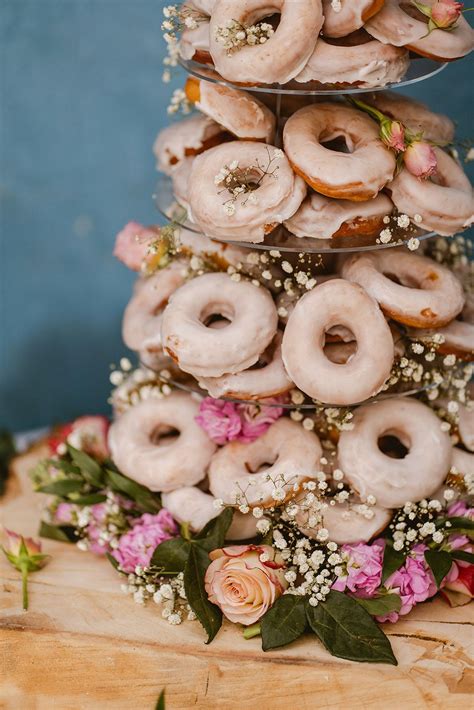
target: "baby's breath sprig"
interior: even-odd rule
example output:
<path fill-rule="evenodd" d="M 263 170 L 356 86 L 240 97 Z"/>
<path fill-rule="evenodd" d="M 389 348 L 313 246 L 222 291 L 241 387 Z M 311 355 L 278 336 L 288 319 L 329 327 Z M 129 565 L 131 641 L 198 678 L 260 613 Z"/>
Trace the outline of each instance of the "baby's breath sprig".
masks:
<path fill-rule="evenodd" d="M 215 186 L 223 188 L 218 193 L 219 195 L 225 192 L 230 194 L 230 198 L 226 200 L 223 204 L 224 211 L 230 216 L 236 213 L 236 202 L 238 198 L 244 195 L 249 196 L 241 202 L 241 206 L 245 206 L 248 203 L 257 204 L 257 197 L 253 194 L 261 185 L 265 177 L 272 177 L 277 179 L 277 173 L 279 166 L 274 163 L 281 158 L 284 152 L 279 149 L 275 149 L 270 154 L 270 150 L 267 146 L 268 159 L 266 164 L 261 164 L 257 158 L 254 165 L 243 167 L 239 166 L 239 162 L 235 160 L 228 165 L 224 165 L 214 179 Z"/>
<path fill-rule="evenodd" d="M 168 5 L 163 8 L 163 13 L 164 19 L 161 26 L 164 33 L 163 37 L 167 45 L 167 55 L 163 61 L 165 67 L 162 78 L 166 84 L 171 80 L 171 69 L 177 66 L 179 55 L 179 34 L 186 29 L 197 29 L 200 23 L 207 20 L 206 16 L 193 7 L 184 5 Z"/>
<path fill-rule="evenodd" d="M 216 40 L 227 50 L 227 54 L 230 55 L 246 46 L 254 46 L 266 43 L 275 32 L 271 24 L 264 22 L 259 22 L 248 27 L 234 19 L 227 22 L 226 25 L 217 27 L 215 33 Z"/>

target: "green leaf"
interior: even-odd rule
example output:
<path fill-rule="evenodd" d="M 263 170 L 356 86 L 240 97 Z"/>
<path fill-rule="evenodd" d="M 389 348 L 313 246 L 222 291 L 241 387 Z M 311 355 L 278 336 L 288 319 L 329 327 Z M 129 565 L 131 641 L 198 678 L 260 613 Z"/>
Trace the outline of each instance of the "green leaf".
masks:
<path fill-rule="evenodd" d="M 450 553 L 451 557 L 457 560 L 459 560 L 467 562 L 471 564 L 474 564 L 474 554 L 463 550 L 452 550 Z"/>
<path fill-rule="evenodd" d="M 383 594 L 367 599 L 354 597 L 359 605 L 363 607 L 371 616 L 383 616 L 394 611 L 398 612 L 401 607 L 401 598 L 395 594 Z"/>
<path fill-rule="evenodd" d="M 108 552 L 106 552 L 105 555 L 108 560 L 114 568 L 114 569 L 118 570 L 119 566 L 119 562 Z"/>
<path fill-rule="evenodd" d="M 91 506 L 100 503 L 105 502 L 107 499 L 106 495 L 99 493 L 95 493 L 93 494 L 76 497 L 70 497 L 70 500 L 76 505 L 82 507 L 87 506 Z"/>
<path fill-rule="evenodd" d="M 80 470 L 87 482 L 100 489 L 104 483 L 104 474 L 101 467 L 94 459 L 84 452 L 75 448 L 68 444 L 67 449 L 73 461 Z"/>
<path fill-rule="evenodd" d="M 39 531 L 39 537 L 51 539 L 62 542 L 72 543 L 77 541 L 77 535 L 74 527 L 70 526 L 60 526 L 52 525 L 44 521 L 41 521 Z"/>
<path fill-rule="evenodd" d="M 161 692 L 156 704 L 155 709 L 156 710 L 165 710 L 165 690 L 164 688 Z"/>
<path fill-rule="evenodd" d="M 79 480 L 64 478 L 39 487 L 37 490 L 43 493 L 54 495 L 61 497 L 67 497 L 69 494 L 82 491 L 84 484 L 83 480 Z"/>
<path fill-rule="evenodd" d="M 119 492 L 127 496 L 136 502 L 139 507 L 146 512 L 152 513 L 156 513 L 161 507 L 158 496 L 156 496 L 144 486 L 135 482 L 116 471 L 107 468 L 106 472 L 109 484 L 115 492 Z"/>
<path fill-rule="evenodd" d="M 337 657 L 360 662 L 387 663 L 397 666 L 397 662 L 388 639 L 365 609 L 356 601 L 348 595 L 332 590 L 324 601 L 313 607 L 307 604 L 306 609 L 309 625 L 329 652 Z"/>
<path fill-rule="evenodd" d="M 381 580 L 382 584 L 395 572 L 401 568 L 405 562 L 408 553 L 394 550 L 392 545 L 387 542 L 385 546 L 383 563 L 382 576 Z"/>
<path fill-rule="evenodd" d="M 48 459 L 44 462 L 47 466 L 63 472 L 67 474 L 71 474 L 79 478 L 79 477 L 83 478 L 80 468 L 71 462 L 67 460 L 63 459 L 56 459 Z"/>
<path fill-rule="evenodd" d="M 169 575 L 174 575 L 184 571 L 191 547 L 191 542 L 182 538 L 178 538 L 165 541 L 156 547 L 150 561 L 150 565 L 159 569 L 161 574 Z"/>
<path fill-rule="evenodd" d="M 202 530 L 193 539 L 200 547 L 208 552 L 220 548 L 224 545 L 226 534 L 232 522 L 234 511 L 232 508 L 227 508 L 218 516 L 210 520 Z"/>
<path fill-rule="evenodd" d="M 190 550 L 184 571 L 184 586 L 187 599 L 189 604 L 207 633 L 208 638 L 206 643 L 210 643 L 218 632 L 222 624 L 222 613 L 218 607 L 210 602 L 204 584 L 204 577 L 206 570 L 210 563 L 208 553 L 198 545 L 195 544 L 190 546 Z"/>
<path fill-rule="evenodd" d="M 280 597 L 271 608 L 263 617 L 261 621 L 262 649 L 265 651 L 282 646 L 287 645 L 301 636 L 305 630 L 306 626 L 305 598 L 294 594 L 288 594 Z"/>
<path fill-rule="evenodd" d="M 440 518 L 436 522 L 436 527 L 445 527 L 447 521 L 451 525 L 445 529 L 449 532 L 456 530 L 474 531 L 474 520 L 466 517 L 457 516 L 459 517 Z"/>
<path fill-rule="evenodd" d="M 426 563 L 428 564 L 433 574 L 438 589 L 446 576 L 449 572 L 453 563 L 452 557 L 449 552 L 438 550 L 426 550 L 424 555 Z"/>

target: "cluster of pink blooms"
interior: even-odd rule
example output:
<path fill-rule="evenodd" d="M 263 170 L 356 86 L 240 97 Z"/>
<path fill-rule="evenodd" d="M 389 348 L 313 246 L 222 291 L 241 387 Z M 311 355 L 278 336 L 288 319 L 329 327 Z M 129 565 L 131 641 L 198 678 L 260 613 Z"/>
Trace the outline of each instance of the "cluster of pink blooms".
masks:
<path fill-rule="evenodd" d="M 153 553 L 156 547 L 163 542 L 178 535 L 178 526 L 167 509 L 161 509 L 158 514 L 152 515 L 147 513 L 133 521 L 131 529 L 120 538 L 118 546 L 112 553 L 124 572 L 133 572 L 137 566 L 144 568 L 148 566 Z"/>
<path fill-rule="evenodd" d="M 196 418 L 197 423 L 205 430 L 211 440 L 220 445 L 224 445 L 229 442 L 235 441 L 250 443 L 264 434 L 272 424 L 282 416 L 284 409 L 277 405 L 282 401 L 274 398 L 267 401 L 274 406 L 267 406 L 238 403 L 214 399 L 209 397 L 202 400 L 199 414 Z"/>

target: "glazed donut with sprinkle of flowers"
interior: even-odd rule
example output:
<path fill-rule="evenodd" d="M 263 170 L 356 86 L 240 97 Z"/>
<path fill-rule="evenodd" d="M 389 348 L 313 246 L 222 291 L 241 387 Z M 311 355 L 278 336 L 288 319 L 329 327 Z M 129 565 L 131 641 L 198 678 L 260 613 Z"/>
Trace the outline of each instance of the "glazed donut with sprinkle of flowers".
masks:
<path fill-rule="evenodd" d="M 181 35 L 179 43 L 179 52 L 181 57 L 186 60 L 191 60 L 203 64 L 213 64 L 210 52 L 210 25 L 208 21 L 199 21 L 196 27 L 190 28 L 185 28 Z"/>
<path fill-rule="evenodd" d="M 131 479 L 140 483 L 153 491 L 168 492 L 186 485 L 194 485 L 205 478 L 207 467 L 216 447 L 194 419 L 199 413 L 199 404 L 188 394 L 176 392 L 162 399 L 150 398 L 140 402 L 123 413 L 110 427 L 108 440 L 112 458 L 117 467 Z"/>
<path fill-rule="evenodd" d="M 213 398 L 227 397 L 246 400 L 257 400 L 276 396 L 286 393 L 292 388 L 293 384 L 284 367 L 281 355 L 281 345 L 282 333 L 278 332 L 271 344 L 261 356 L 256 366 L 235 374 L 228 374 L 218 378 L 199 378 L 199 385 L 208 391 Z"/>
<path fill-rule="evenodd" d="M 350 256 L 344 263 L 342 270 L 343 277 L 362 286 L 380 305 L 385 314 L 398 322 L 417 328 L 442 327 L 454 319 L 462 310 L 464 303 L 464 297 L 462 285 L 452 271 L 429 258 L 397 249 L 395 250 L 361 253 Z"/>
<path fill-rule="evenodd" d="M 209 237 L 259 243 L 279 224 L 293 215 L 299 207 L 306 194 L 306 186 L 303 180 L 295 175 L 283 151 L 275 147 L 248 141 L 236 141 L 211 149 L 195 159 L 188 184 L 188 194 L 193 220 Z"/>
<path fill-rule="evenodd" d="M 474 32 L 465 18 L 461 15 L 446 29 L 429 29 L 429 18 L 418 10 L 415 5 L 404 0 L 386 0 L 383 8 L 365 24 L 365 28 L 370 34 L 381 42 L 398 46 L 404 46 L 420 55 L 440 61 L 451 61 L 466 55 L 474 48 Z M 438 0 L 423 0 L 423 4 L 429 9 L 435 5 Z"/>
<path fill-rule="evenodd" d="M 208 472 L 210 489 L 214 496 L 222 500 L 225 504 L 269 507 L 280 504 L 294 496 L 300 489 L 304 482 L 315 477 L 322 454 L 322 449 L 318 437 L 312 432 L 307 431 L 297 423 L 283 417 L 269 427 L 266 433 L 251 443 L 232 442 L 223 447 L 213 456 Z"/>
<path fill-rule="evenodd" d="M 257 140 L 272 143 L 275 136 L 275 127 L 276 121 L 274 113 L 260 101 L 247 92 L 189 77 L 186 82 L 185 90 L 189 101 L 194 104 L 202 112 L 218 123 L 235 136 L 243 140 Z"/>
<path fill-rule="evenodd" d="M 436 232 L 442 236 L 450 236 L 472 225 L 474 221 L 474 194 L 470 181 L 457 161 L 439 147 L 433 147 L 437 163 L 436 171 L 432 176 L 425 180 L 419 178 L 406 169 L 402 169 L 396 177 L 387 187 L 392 200 L 400 212 L 409 215 L 414 223 L 426 230 Z"/>
<path fill-rule="evenodd" d="M 263 0 L 219 0 L 213 9 L 210 26 L 210 50 L 216 68 L 220 75 L 230 81 L 240 84 L 285 84 L 297 75 L 303 68 L 314 50 L 323 21 L 322 5 L 321 0 L 272 0 L 271 4 Z M 264 18 L 276 13 L 280 14 L 278 26 L 274 29 Z"/>
<path fill-rule="evenodd" d="M 439 353 L 446 355 L 452 354 L 461 360 L 474 361 L 474 324 L 464 321 L 455 319 L 442 328 L 431 330 L 414 331 L 414 336 L 419 339 L 431 341 L 437 336 L 441 336 L 442 341 L 438 344 L 437 349 Z"/>
<path fill-rule="evenodd" d="M 396 165 L 394 154 L 380 141 L 378 127 L 372 119 L 351 107 L 336 103 L 318 103 L 306 107 L 298 111 L 289 118 L 284 129 L 284 146 L 286 154 L 294 170 L 317 192 L 330 197 L 355 201 L 363 201 L 375 197 L 379 192 L 393 177 Z M 336 139 L 343 139 L 349 152 L 325 147 Z"/>
<path fill-rule="evenodd" d="M 347 405 L 362 401 L 374 395 L 380 390 L 390 373 L 394 358 L 394 346 L 391 331 L 378 305 L 361 287 L 341 279 L 334 279 L 317 286 L 298 301 L 288 320 L 283 336 L 282 355 L 286 370 L 298 388 L 314 399 L 328 404 Z M 324 353 L 325 333 L 335 325 L 343 325 L 353 332 L 358 349 L 345 365 L 332 363 Z"/>
<path fill-rule="evenodd" d="M 384 218 L 392 214 L 393 204 L 385 194 L 380 193 L 373 199 L 362 202 L 355 202 L 347 200 L 338 200 L 315 193 L 311 193 L 303 202 L 299 209 L 290 219 L 285 222 L 285 227 L 293 234 L 298 237 L 309 237 L 323 239 L 373 235 L 379 233 L 384 226 Z"/>
<path fill-rule="evenodd" d="M 229 135 L 224 128 L 206 116 L 200 115 L 195 115 L 168 126 L 158 134 L 153 147 L 153 151 L 157 159 L 157 168 L 166 174 L 170 175 L 175 167 L 187 157 L 196 156 L 204 151 L 229 139 Z"/>
<path fill-rule="evenodd" d="M 325 37 L 344 37 L 357 30 L 383 7 L 384 0 L 342 0 L 342 2 L 334 3 L 334 0 L 323 0 L 323 5 L 324 21 L 322 33 Z"/>
<path fill-rule="evenodd" d="M 222 273 L 209 273 L 191 280 L 173 294 L 163 314 L 162 327 L 163 349 L 176 361 L 182 370 L 198 377 L 219 377 L 225 374 L 239 372 L 254 365 L 276 335 L 278 319 L 275 305 L 268 290 L 244 280 L 234 281 L 229 275 Z M 216 328 L 211 327 L 216 317 L 224 321 L 224 327 Z"/>
<path fill-rule="evenodd" d="M 162 493 L 162 504 L 179 524 L 188 523 L 192 531 L 199 532 L 208 522 L 216 517 L 219 513 L 215 505 L 216 498 L 195 486 L 186 486 L 167 493 Z M 245 515 L 236 510 L 233 516 L 233 520 L 225 538 L 229 540 L 240 540 L 249 539 L 257 535 L 256 520 L 252 515 Z"/>
<path fill-rule="evenodd" d="M 409 54 L 407 49 L 381 43 L 362 30 L 338 40 L 319 39 L 312 55 L 304 69 L 294 80 L 301 83 L 315 82 L 340 86 L 355 86 L 363 88 L 381 87 L 398 82 L 404 77 L 409 66 Z"/>

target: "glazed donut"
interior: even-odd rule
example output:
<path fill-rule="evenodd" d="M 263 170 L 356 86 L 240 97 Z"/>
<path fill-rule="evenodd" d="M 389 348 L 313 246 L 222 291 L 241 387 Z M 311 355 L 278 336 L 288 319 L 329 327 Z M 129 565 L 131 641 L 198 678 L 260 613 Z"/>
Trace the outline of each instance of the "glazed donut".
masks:
<path fill-rule="evenodd" d="M 461 15 L 453 28 L 448 31 L 440 29 L 428 30 L 428 18 L 405 0 L 386 0 L 383 8 L 365 24 L 365 29 L 379 41 L 397 46 L 404 46 L 420 55 L 439 61 L 450 61 L 466 55 L 474 48 L 474 33 L 466 19 Z M 425 5 L 432 6 L 437 0 L 424 0 Z"/>
<path fill-rule="evenodd" d="M 199 532 L 211 520 L 216 517 L 219 513 L 214 504 L 216 499 L 211 495 L 194 486 L 187 486 L 162 495 L 162 506 L 167 509 L 178 523 L 188 523 L 192 532 Z M 254 538 L 257 533 L 256 520 L 252 514 L 243 514 L 235 510 L 232 523 L 228 531 L 226 540 L 240 540 Z"/>
<path fill-rule="evenodd" d="M 322 507 L 313 510 L 311 506 L 298 512 L 295 520 L 301 532 L 308 537 L 316 539 L 318 531 L 322 528 L 327 528 L 329 535 L 329 540 L 341 545 L 362 542 L 368 542 L 383 531 L 390 522 L 392 515 L 391 511 L 379 506 L 368 507 L 352 503 L 340 503 L 325 501 Z"/>
<path fill-rule="evenodd" d="M 179 205 L 185 209 L 188 215 L 190 211 L 188 197 L 189 176 L 195 157 L 187 157 L 180 161 L 172 171 L 171 176 L 173 191 L 174 196 Z"/>
<path fill-rule="evenodd" d="M 467 450 L 474 453 L 474 403 L 471 401 L 471 406 L 461 405 L 459 406 L 458 417 L 458 432 L 462 443 Z"/>
<path fill-rule="evenodd" d="M 396 249 L 392 249 L 351 255 L 344 263 L 342 270 L 343 278 L 361 285 L 380 305 L 385 314 L 398 322 L 417 328 L 441 327 L 450 322 L 463 309 L 464 297 L 462 286 L 454 274 L 447 268 L 426 257 Z M 395 277 L 397 281 L 392 280 L 391 276 Z"/>
<path fill-rule="evenodd" d="M 373 235 L 379 233 L 384 225 L 383 219 L 393 212 L 393 203 L 386 195 L 379 193 L 375 198 L 362 202 L 355 202 L 347 200 L 337 200 L 312 192 L 303 202 L 298 210 L 290 219 L 285 221 L 285 227 L 293 234 L 298 237 L 309 237 L 321 239 Z"/>
<path fill-rule="evenodd" d="M 474 360 L 474 325 L 460 320 L 454 320 L 444 327 L 435 330 L 419 331 L 415 332 L 415 337 L 424 340 L 431 340 L 436 333 L 441 334 L 444 338 L 444 342 L 438 346 L 438 351 L 442 354 L 454 354 L 458 358 L 462 360 L 470 361 Z"/>
<path fill-rule="evenodd" d="M 182 32 L 179 43 L 179 52 L 181 57 L 185 60 L 191 60 L 203 64 L 212 64 L 212 58 L 210 52 L 210 29 L 209 22 L 202 21 L 198 23 L 197 27 L 192 29 L 187 28 Z"/>
<path fill-rule="evenodd" d="M 407 169 L 403 169 L 387 187 L 393 201 L 400 212 L 409 215 L 412 220 L 417 217 L 416 225 L 428 231 L 434 231 L 443 236 L 451 236 L 457 232 L 470 226 L 474 221 L 474 201 L 473 190 L 469 180 L 462 168 L 454 159 L 439 147 L 434 147 L 437 160 L 437 170 L 434 176 L 426 180 L 422 180 L 410 173 Z"/>
<path fill-rule="evenodd" d="M 239 372 L 254 365 L 275 336 L 277 327 L 277 315 L 274 303 L 268 290 L 243 280 L 237 282 L 225 273 L 208 273 L 193 279 L 176 291 L 172 296 L 163 314 L 162 328 L 163 347 L 182 370 L 198 377 L 219 377 L 225 374 Z M 211 317 L 218 314 L 230 322 L 224 328 L 214 329 L 206 325 Z"/>
<path fill-rule="evenodd" d="M 186 2 L 186 5 L 196 8 L 199 11 L 208 16 L 210 16 L 212 13 L 217 0 L 191 0 L 191 2 Z"/>
<path fill-rule="evenodd" d="M 449 435 L 441 430 L 441 422 L 431 409 L 415 399 L 407 397 L 400 397 L 380 401 L 359 407 L 355 412 L 352 420 L 353 428 L 341 432 L 338 445 L 338 461 L 346 479 L 364 502 L 370 494 L 376 497 L 377 504 L 385 508 L 399 508 L 409 501 L 416 502 L 434 493 L 443 482 L 450 469 L 452 452 Z M 404 458 L 392 458 L 381 451 L 380 441 L 385 436 L 396 437 L 408 451 Z"/>
<path fill-rule="evenodd" d="M 237 504 L 242 497 L 251 508 L 256 506 L 269 507 L 282 504 L 286 500 L 294 496 L 305 481 L 314 477 L 319 469 L 319 461 L 322 455 L 322 450 L 318 437 L 312 432 L 307 431 L 300 425 L 287 418 L 282 418 L 269 427 L 266 433 L 251 443 L 232 442 L 223 447 L 213 456 L 209 469 L 209 487 L 212 493 L 226 504 Z M 277 489 L 283 492 L 282 497 L 273 498 L 272 494 Z"/>
<path fill-rule="evenodd" d="M 455 133 L 455 125 L 447 116 L 433 112 L 426 106 L 410 97 L 389 91 L 375 92 L 363 97 L 366 102 L 391 118 L 399 121 L 415 135 L 422 133 L 425 140 L 441 143 L 452 143 Z"/>
<path fill-rule="evenodd" d="M 153 491 L 169 492 L 185 485 L 194 485 L 206 476 L 206 468 L 215 450 L 216 446 L 196 422 L 195 419 L 199 412 L 199 404 L 188 394 L 175 392 L 163 399 L 150 398 L 140 402 L 123 413 L 110 427 L 108 443 L 113 461 L 122 473 Z M 167 440 L 167 435 L 176 431 L 177 435 Z"/>
<path fill-rule="evenodd" d="M 379 42 L 362 30 L 338 40 L 319 39 L 312 55 L 305 67 L 295 79 L 297 82 L 304 83 L 315 81 L 322 84 L 367 88 L 380 87 L 399 82 L 405 75 L 409 66 L 409 54 L 408 50 Z"/>
<path fill-rule="evenodd" d="M 324 22 L 322 32 L 325 37 L 341 37 L 346 36 L 362 27 L 367 20 L 368 20 L 380 10 L 384 4 L 384 0 L 342 0 L 339 9 L 335 8 L 332 0 L 323 0 L 323 4 Z"/>
<path fill-rule="evenodd" d="M 452 463 L 451 470 L 464 477 L 467 475 L 471 476 L 474 475 L 474 454 L 469 453 L 458 447 L 453 447 L 452 452 Z"/>
<path fill-rule="evenodd" d="M 179 164 L 185 157 L 195 156 L 212 147 L 219 144 L 228 138 L 224 128 L 205 116 L 197 114 L 166 127 L 157 135 L 153 147 L 153 151 L 157 160 L 157 168 L 166 174 L 170 175 L 175 166 Z"/>
<path fill-rule="evenodd" d="M 195 105 L 202 112 L 218 123 L 235 136 L 243 140 L 257 140 L 272 144 L 275 136 L 276 118 L 272 111 L 260 101 L 247 92 L 221 85 L 199 80 L 190 76 L 186 81 L 185 90 L 189 101 Z"/>
<path fill-rule="evenodd" d="M 375 301 L 360 287 L 341 279 L 335 279 L 317 286 L 299 300 L 290 316 L 283 336 L 282 355 L 286 370 L 298 388 L 311 397 L 325 403 L 339 405 L 353 404 L 365 400 L 378 392 L 389 375 L 394 357 L 394 346 L 389 326 Z M 345 365 L 334 364 L 324 355 L 325 332 L 334 325 L 344 325 L 352 331 L 357 342 L 357 351 Z"/>
<path fill-rule="evenodd" d="M 394 154 L 386 148 L 379 137 L 379 130 L 375 122 L 365 114 L 351 107 L 335 103 L 320 103 L 308 106 L 298 111 L 289 118 L 284 129 L 284 143 L 285 151 L 294 170 L 317 192 L 330 197 L 355 201 L 363 201 L 375 197 L 388 181 L 392 179 L 396 164 Z M 340 137 L 344 138 L 350 152 L 345 153 L 328 149 L 323 144 Z"/>
<path fill-rule="evenodd" d="M 163 311 L 172 293 L 184 283 L 184 266 L 178 262 L 174 263 L 146 278 L 140 278 L 135 286 L 134 293 L 124 312 L 122 328 L 122 334 L 125 345 L 132 350 L 153 354 L 157 352 L 162 353 L 161 324 Z"/>
<path fill-rule="evenodd" d="M 282 335 L 279 331 L 270 345 L 260 358 L 257 366 L 235 374 L 228 374 L 218 378 L 199 378 L 199 384 L 202 388 L 207 390 L 212 397 L 217 398 L 223 397 L 247 400 L 258 400 L 277 396 L 289 391 L 294 386 L 285 370 L 281 356 L 281 343 Z"/>
<path fill-rule="evenodd" d="M 216 69 L 223 78 L 236 83 L 253 85 L 260 84 L 287 83 L 301 71 L 313 52 L 323 21 L 321 0 L 273 0 L 270 4 L 264 0 L 219 0 L 213 9 L 210 26 L 210 50 Z M 247 27 L 254 24 L 273 13 L 280 13 L 280 22 L 274 33 L 265 43 L 252 46 L 247 45 L 233 52 L 229 52 L 217 39 L 218 30 L 226 28 L 230 22 L 236 21 Z"/>
<path fill-rule="evenodd" d="M 269 232 L 295 213 L 305 196 L 306 188 L 304 181 L 294 173 L 282 150 L 256 142 L 244 141 L 235 141 L 212 149 L 195 159 L 189 180 L 189 201 L 193 219 L 207 236 L 249 242 L 261 242 Z M 222 174 L 223 169 L 227 168 L 233 163 L 238 163 L 239 175 L 255 176 L 255 188 L 235 197 L 227 190 L 223 182 L 216 184 L 216 176 Z M 265 174 L 259 166 L 270 171 Z"/>

